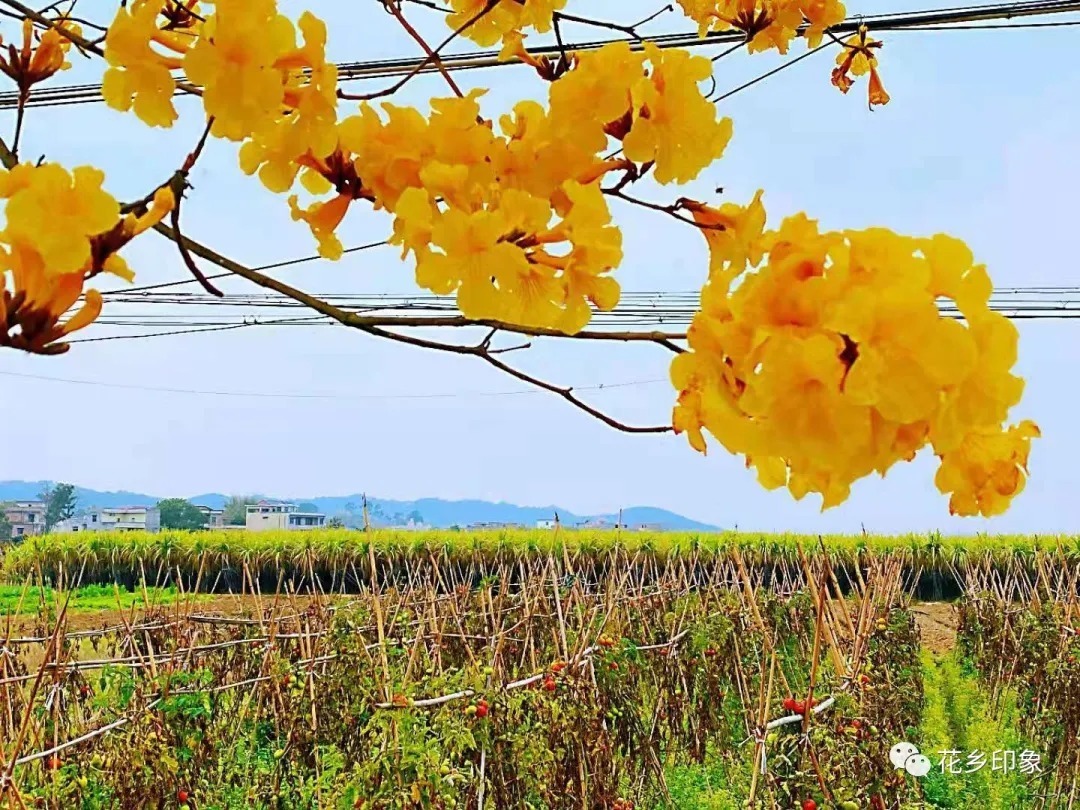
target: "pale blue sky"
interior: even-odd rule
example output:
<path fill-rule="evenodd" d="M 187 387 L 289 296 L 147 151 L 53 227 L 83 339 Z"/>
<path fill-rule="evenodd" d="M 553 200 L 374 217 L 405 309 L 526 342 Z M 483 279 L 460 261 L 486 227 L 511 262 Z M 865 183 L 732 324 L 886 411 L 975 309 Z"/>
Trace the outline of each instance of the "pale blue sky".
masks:
<path fill-rule="evenodd" d="M 1080 516 L 1072 475 L 1080 445 L 1074 423 L 1079 322 L 1022 323 L 1020 370 L 1029 386 L 1014 419 L 1035 418 L 1045 432 L 1032 451 L 1032 480 L 1009 514 L 992 522 L 951 519 L 932 482 L 936 459 L 929 455 L 857 486 L 849 503 L 821 515 L 816 496 L 797 504 L 786 492 L 763 492 L 739 461 L 718 449 L 703 459 L 680 437 L 622 436 L 546 393 L 496 398 L 467 395 L 521 387 L 478 361 L 388 344 L 342 328 L 242 330 L 172 338 L 81 344 L 59 359 L 0 352 L 0 371 L 175 388 L 324 393 L 345 396 L 462 392 L 460 399 L 268 400 L 152 393 L 0 377 L 0 420 L 5 424 L 0 479 L 57 479 L 100 489 L 129 489 L 164 496 L 218 491 L 304 496 L 365 492 L 385 498 L 480 498 L 532 505 L 556 503 L 582 514 L 653 504 L 725 526 L 825 532 L 847 530 L 1070 531 Z M 725 187 L 727 198 L 744 202 L 761 186 L 772 221 L 804 209 L 831 228 L 881 225 L 916 235 L 945 231 L 967 240 L 999 286 L 1071 285 L 1080 277 L 1073 253 L 1076 187 L 1080 187 L 1077 28 L 1013 31 L 889 33 L 880 60 L 892 104 L 868 113 L 862 81 L 845 97 L 828 83 L 833 55 L 821 53 L 722 103 L 736 125 L 728 154 L 688 190 L 650 190 L 658 200 Z M 105 168 L 110 190 L 123 200 L 139 196 L 174 170 L 199 133 L 198 113 L 191 101 L 181 101 L 182 123 L 170 131 L 148 130 L 135 119 L 95 105 L 30 110 L 22 154 Z M 235 146 L 214 142 L 194 174 L 195 193 L 185 207 L 185 228 L 193 237 L 253 266 L 314 252 L 306 227 L 290 221 L 287 203 L 235 169 Z M 620 205 L 627 259 L 617 274 L 625 290 L 686 290 L 700 287 L 706 272 L 705 243 L 678 223 Z M 529 370 L 574 386 L 666 379 L 669 356 L 659 349 L 546 342 L 510 357 Z M 413 292 L 412 272 L 390 248 L 279 271 L 281 277 L 313 292 Z M 323 2 L 281 4 L 292 15 L 307 5 L 331 21 L 331 56 L 336 60 L 374 59 L 414 52 L 391 18 L 366 6 Z M 675 391 L 663 382 L 591 394 L 592 401 L 629 422 L 658 424 L 669 420 Z M 490 86 L 484 112 L 492 116 L 545 88 L 526 68 L 508 67 L 459 75 L 463 84 Z M 141 284 L 184 278 L 185 272 L 169 243 L 150 233 L 125 252 Z M 717 63 L 718 86 L 730 89 L 780 63 L 778 57 L 738 54 Z M 387 221 L 358 205 L 339 232 L 346 247 L 385 238 Z M 586 5 L 599 16 L 652 11 L 658 1 Z M 442 90 L 434 77 L 423 77 L 404 96 L 415 103 Z M 97 79 L 102 67 L 96 62 L 61 77 L 64 83 Z M 919 7 L 865 3 L 848 10 L 870 13 Z M 674 13 L 654 26 L 656 32 L 688 27 Z M 605 32 L 581 29 L 566 32 L 569 39 L 594 40 Z M 443 22 L 432 12 L 424 30 L 441 36 Z M 238 279 L 223 286 L 230 291 L 255 290 Z M 83 335 L 116 333 L 102 326 Z"/>

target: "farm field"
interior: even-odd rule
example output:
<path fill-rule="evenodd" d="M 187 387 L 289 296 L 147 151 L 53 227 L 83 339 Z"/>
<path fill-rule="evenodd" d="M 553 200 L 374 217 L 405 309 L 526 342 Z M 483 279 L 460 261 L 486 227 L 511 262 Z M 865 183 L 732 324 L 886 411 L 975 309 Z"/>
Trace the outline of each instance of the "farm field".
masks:
<path fill-rule="evenodd" d="M 1077 789 L 1080 688 L 1076 538 L 826 537 L 523 532 L 494 534 L 329 531 L 305 534 L 132 534 L 41 537 L 8 549 L 3 561 L 4 595 L 35 588 L 34 606 L 0 623 L 0 758 L 21 806 L 247 808 L 858 808 L 1068 808 Z M 922 778 L 893 767 L 889 750 L 900 741 L 912 742 L 935 766 Z M 1039 768 L 992 768 L 992 751 L 1038 752 Z M 958 766 L 941 772 L 938 751 L 963 754 Z M 970 751 L 988 757 L 984 768 L 967 767 Z"/>

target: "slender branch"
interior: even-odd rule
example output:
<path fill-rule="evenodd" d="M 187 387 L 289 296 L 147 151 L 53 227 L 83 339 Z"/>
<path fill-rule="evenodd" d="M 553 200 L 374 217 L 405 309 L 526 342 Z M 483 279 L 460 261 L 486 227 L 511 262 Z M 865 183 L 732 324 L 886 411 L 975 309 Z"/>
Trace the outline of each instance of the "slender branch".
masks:
<path fill-rule="evenodd" d="M 58 24 L 18 0 L 0 0 L 4 5 L 17 11 L 25 17 L 46 28 L 54 29 L 82 51 L 92 53 L 103 58 L 106 54 L 99 44 L 89 40 L 66 27 Z M 201 88 L 184 81 L 176 81 L 176 87 L 187 93 L 201 96 L 203 92 Z"/>
<path fill-rule="evenodd" d="M 19 148 L 25 115 L 26 105 L 29 95 L 29 88 L 20 89 L 18 100 L 14 133 L 12 141 L 11 150 L 17 161 Z"/>
<path fill-rule="evenodd" d="M 627 433 L 647 433 L 651 434 L 668 433 L 673 431 L 673 427 L 669 425 L 644 427 L 628 426 L 620 422 L 576 398 L 573 394 L 573 389 L 569 387 L 563 388 L 534 377 L 504 363 L 490 353 L 485 352 L 479 356 L 496 368 L 518 379 L 558 395 L 567 401 L 611 427 Z"/>
<path fill-rule="evenodd" d="M 448 36 L 429 54 L 425 58 L 415 65 L 411 71 L 395 84 L 381 91 L 370 94 L 348 94 L 338 89 L 338 97 L 344 99 L 365 101 L 392 95 L 423 71 L 433 60 L 438 58 L 442 51 L 459 36 L 470 28 L 495 8 L 500 0 L 488 0 L 483 9 L 456 29 Z M 0 0 L 0 2 L 8 2 L 11 0 Z"/>
<path fill-rule="evenodd" d="M 574 395 L 572 388 L 565 388 L 547 382 L 508 365 L 493 355 L 484 343 L 477 345 L 448 344 L 392 331 L 381 325 L 386 320 L 349 312 L 273 278 L 264 275 L 226 257 L 191 239 L 164 223 L 159 223 L 153 228 L 172 241 L 182 245 L 189 253 L 217 265 L 258 285 L 282 294 L 339 323 L 375 336 L 417 347 L 457 354 L 477 357 L 518 379 L 558 395 L 570 403 L 613 428 L 629 433 L 666 433 L 674 430 L 670 425 L 643 427 L 626 425 L 587 404 Z M 463 321 L 460 325 L 499 327 L 493 324 L 477 321 Z M 532 335 L 535 330 L 507 325 L 508 330 Z M 665 337 L 661 339 L 667 349 L 680 350 Z M 551 336 L 576 337 L 562 333 L 548 332 Z M 431 321 L 417 323 L 408 325 L 431 326 Z M 406 325 L 399 319 L 390 322 L 396 326 Z M 613 339 L 630 339 L 624 335 Z"/>
<path fill-rule="evenodd" d="M 785 62 L 779 66 L 721 95 L 713 97 L 709 97 L 708 100 L 716 103 L 726 99 L 739 92 L 755 85 L 782 71 L 787 69 L 810 57 L 833 44 L 829 42 L 826 42 L 813 49 L 807 51 L 800 55 Z"/>
<path fill-rule="evenodd" d="M 182 260 L 187 268 L 202 287 L 209 293 L 218 297 L 223 297 L 223 292 L 211 284 L 205 275 L 197 265 L 187 249 L 184 238 L 174 240 Z M 175 203 L 171 213 L 171 228 L 177 234 L 181 234 L 180 221 L 181 206 L 183 198 L 182 193 L 175 197 Z"/>
<path fill-rule="evenodd" d="M 447 69 L 438 54 L 432 50 L 424 38 L 419 33 L 406 19 L 400 7 L 395 0 L 384 0 L 384 5 L 397 20 L 411 37 L 418 43 L 425 53 L 428 59 L 432 61 L 455 95 L 461 98 L 464 94 Z"/>
<path fill-rule="evenodd" d="M 664 213 L 680 221 L 702 230 L 724 230 L 724 226 L 719 224 L 699 223 L 678 213 L 682 207 L 678 202 L 670 205 L 662 205 L 637 198 L 626 194 L 620 185 L 612 188 L 602 188 L 602 192 L 635 205 Z"/>
<path fill-rule="evenodd" d="M 639 42 L 645 41 L 637 30 L 641 26 L 645 25 L 665 13 L 673 10 L 673 6 L 669 4 L 650 16 L 634 24 L 622 24 L 582 17 L 560 11 L 555 12 L 554 17 L 555 22 L 560 20 L 607 29 L 623 33 L 633 38 Z"/>
<path fill-rule="evenodd" d="M 202 134 L 195 148 L 186 158 L 182 166 L 180 171 L 186 175 L 192 170 L 200 157 L 202 153 L 215 120 L 215 116 L 209 116 Z"/>
<path fill-rule="evenodd" d="M 686 333 L 654 331 L 637 332 L 585 330 L 572 334 L 545 327 L 526 327 L 492 319 L 470 319 L 460 315 L 439 317 L 363 315 L 340 308 L 224 256 L 187 236 L 180 236 L 191 254 L 226 270 L 228 274 L 215 274 L 212 278 L 222 278 L 229 274 L 238 275 L 266 289 L 272 290 L 346 326 L 361 329 L 374 328 L 481 327 L 535 337 L 546 337 L 619 342 L 643 342 L 654 343 L 675 353 L 682 353 L 683 349 L 672 341 L 686 340 Z M 178 238 L 170 227 L 163 225 L 154 226 L 157 231 L 174 242 Z"/>

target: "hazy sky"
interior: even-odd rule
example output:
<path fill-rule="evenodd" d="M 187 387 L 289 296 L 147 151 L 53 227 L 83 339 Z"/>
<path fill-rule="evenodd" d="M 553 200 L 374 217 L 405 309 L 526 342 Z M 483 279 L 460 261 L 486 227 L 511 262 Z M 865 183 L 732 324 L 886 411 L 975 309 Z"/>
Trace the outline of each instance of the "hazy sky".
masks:
<path fill-rule="evenodd" d="M 582 514 L 650 504 L 729 527 L 803 530 L 1069 531 L 1080 516 L 1072 475 L 1080 445 L 1075 424 L 1079 322 L 1021 323 L 1021 371 L 1029 386 L 1014 419 L 1035 418 L 1045 431 L 1031 453 L 1032 480 L 1007 516 L 988 522 L 948 518 L 947 501 L 932 485 L 936 459 L 929 455 L 857 485 L 849 503 L 821 515 L 817 496 L 796 503 L 785 491 L 765 493 L 739 461 L 718 449 L 702 458 L 681 438 L 619 435 L 548 393 L 484 396 L 523 388 L 479 361 L 387 344 L 341 327 L 248 329 L 202 335 L 80 344 L 60 359 L 0 351 L 1 479 L 64 479 L 87 487 L 186 496 L 212 491 L 307 496 L 365 492 L 385 498 L 479 498 L 535 505 L 554 503 Z M 736 130 L 726 156 L 687 191 L 655 190 L 654 200 L 706 194 L 723 185 L 726 198 L 745 203 L 760 186 L 772 221 L 802 209 L 830 228 L 882 225 L 913 235 L 945 231 L 967 240 L 1000 287 L 1077 284 L 1075 195 L 1080 183 L 1077 29 L 887 33 L 881 71 L 893 103 L 869 113 L 861 80 L 846 98 L 828 83 L 834 52 L 816 55 L 721 104 Z M 135 119 L 96 104 L 30 110 L 22 155 L 105 168 L 110 190 L 123 200 L 142 196 L 175 169 L 200 132 L 196 106 L 181 100 L 182 123 L 170 131 L 148 130 Z M 230 256 L 254 266 L 315 252 L 306 227 L 290 220 L 287 203 L 235 169 L 235 145 L 213 142 L 193 176 L 195 189 L 184 210 L 186 231 Z M 675 394 L 667 380 L 668 355 L 660 349 L 542 341 L 508 358 L 553 381 L 581 386 L 641 382 L 587 396 L 625 421 L 655 425 L 668 421 Z M 626 291 L 699 289 L 708 268 L 704 241 L 683 225 L 624 205 L 614 209 L 625 234 L 626 261 L 617 275 Z M 314 292 L 415 292 L 411 271 L 390 248 L 378 248 L 334 262 L 312 263 L 277 271 L 281 278 Z M 331 56 L 339 61 L 413 54 L 414 49 L 389 16 L 364 4 L 306 3 L 332 23 Z M 462 84 L 490 86 L 484 112 L 496 116 L 518 99 L 543 94 L 544 85 L 525 67 L 461 73 Z M 181 279 L 186 274 L 170 242 L 149 233 L 125 251 L 140 284 Z M 328 394 L 337 399 L 303 400 L 148 392 L 29 379 L 11 373 L 181 389 Z M 780 57 L 739 54 L 717 62 L 718 87 L 732 88 L 780 63 Z M 357 205 L 339 232 L 346 247 L 379 240 L 388 234 L 387 219 Z M 405 95 L 416 104 L 443 90 L 434 78 L 422 78 Z M 99 80 L 102 65 L 95 61 L 61 77 L 62 83 Z M 670 13 L 652 31 L 687 30 L 684 20 Z M 654 11 L 659 2 L 622 1 L 604 7 Z M 914 6 L 852 5 L 850 12 L 900 11 Z M 566 34 L 579 42 L 608 32 L 578 28 Z M 97 326 L 80 336 L 105 336 L 133 330 Z M 440 37 L 444 23 L 432 12 L 423 29 Z M 146 314 L 148 306 L 116 306 L 108 314 Z M 223 285 L 229 292 L 257 291 L 238 279 Z M 455 398 L 406 399 L 428 393 L 461 394 Z M 282 3 L 285 12 L 296 15 L 306 4 Z"/>

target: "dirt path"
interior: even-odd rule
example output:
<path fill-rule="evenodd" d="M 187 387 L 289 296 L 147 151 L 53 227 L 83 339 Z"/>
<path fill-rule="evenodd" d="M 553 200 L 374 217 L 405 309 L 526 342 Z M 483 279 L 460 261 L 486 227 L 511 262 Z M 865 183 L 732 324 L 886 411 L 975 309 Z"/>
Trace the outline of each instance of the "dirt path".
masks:
<path fill-rule="evenodd" d="M 924 602 L 912 604 L 911 610 L 914 615 L 921 634 L 923 646 L 934 655 L 945 655 L 956 647 L 957 619 L 954 607 L 948 602 Z"/>

